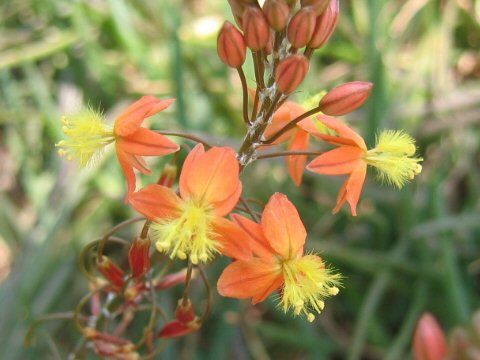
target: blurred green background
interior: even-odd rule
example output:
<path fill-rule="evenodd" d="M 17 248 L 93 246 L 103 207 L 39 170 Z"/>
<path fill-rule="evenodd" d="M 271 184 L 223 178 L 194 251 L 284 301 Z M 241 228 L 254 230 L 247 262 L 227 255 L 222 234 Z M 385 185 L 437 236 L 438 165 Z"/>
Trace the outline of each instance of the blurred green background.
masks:
<path fill-rule="evenodd" d="M 214 312 L 200 332 L 170 343 L 163 357 L 187 359 L 411 359 L 411 337 L 417 318 L 425 309 L 435 314 L 446 330 L 468 322 L 473 311 L 480 307 L 480 50 L 480 0 L 342 0 L 340 25 L 327 46 L 313 55 L 311 73 L 294 97 L 299 100 L 348 80 L 373 81 L 376 86 L 366 106 L 347 117 L 372 146 L 378 128 L 404 128 L 417 138 L 419 150 L 425 160 L 423 173 L 401 192 L 378 183 L 369 175 L 356 219 L 345 210 L 335 217 L 331 213 L 342 179 L 306 174 L 303 187 L 297 189 L 288 178 L 281 159 L 252 164 L 244 174 L 244 195 L 266 201 L 273 191 L 283 191 L 296 203 L 309 233 L 309 245 L 345 275 L 345 288 L 327 303 L 324 313 L 313 325 L 275 311 L 275 297 L 254 308 L 247 303 L 215 296 Z M 212 0 L 2 0 L 0 4 L 0 359 L 53 359 L 57 350 L 63 360 L 80 337 L 71 321 L 51 321 L 39 327 L 35 344 L 27 349 L 22 343 L 30 322 L 45 314 L 72 310 L 89 286 L 79 270 L 78 255 L 82 248 L 117 223 L 135 214 L 123 203 L 125 183 L 111 150 L 95 167 L 83 171 L 58 156 L 53 145 L 62 138 L 60 116 L 87 104 L 103 109 L 110 120 L 143 94 L 177 98 L 175 106 L 152 119 L 153 128 L 187 130 L 204 136 L 215 144 L 239 145 L 243 134 L 240 84 L 235 74 L 222 64 L 216 54 L 216 35 L 224 19 L 233 19 L 226 1 Z M 218 259 L 208 270 L 213 285 L 226 262 Z M 162 293 L 162 303 L 171 310 L 178 293 Z M 245 66 L 250 85 L 255 84 L 250 62 Z M 132 227 L 125 235 L 132 237 L 139 228 Z M 197 298 L 205 297 L 198 286 Z M 153 165 L 157 176 L 161 167 Z"/>

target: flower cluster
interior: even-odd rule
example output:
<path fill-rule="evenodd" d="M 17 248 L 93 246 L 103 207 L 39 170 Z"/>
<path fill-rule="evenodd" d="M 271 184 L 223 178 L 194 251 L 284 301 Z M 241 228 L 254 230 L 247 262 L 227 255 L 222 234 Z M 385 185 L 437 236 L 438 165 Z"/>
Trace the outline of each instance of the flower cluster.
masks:
<path fill-rule="evenodd" d="M 339 0 L 288 1 L 284 0 L 266 0 L 262 9 L 256 0 L 229 0 L 238 27 L 228 22 L 223 25 L 218 36 L 218 54 L 223 63 L 237 71 L 242 85 L 245 137 L 238 150 L 228 147 L 215 147 L 190 134 L 148 130 L 140 125 L 145 119 L 169 107 L 174 100 L 145 96 L 130 106 L 116 119 L 113 128 L 106 126 L 102 115 L 90 109 L 63 118 L 66 138 L 57 144 L 60 154 L 78 161 L 81 166 L 90 165 L 106 146 L 114 142 L 118 160 L 127 181 L 127 203 L 145 217 L 145 224 L 140 235 L 132 243 L 129 254 L 130 272 L 126 273 L 103 254 L 104 243 L 113 239 L 110 232 L 97 246 L 96 269 L 107 283 L 104 288 L 96 282 L 95 294 L 107 291 L 124 301 L 123 309 L 137 309 L 144 299 L 151 301 L 161 281 L 177 285 L 179 279 L 185 283 L 184 295 L 179 301 L 174 320 L 167 323 L 156 333 L 158 337 L 180 336 L 199 328 L 207 316 L 196 317 L 188 290 L 196 268 L 205 277 L 201 266 L 221 255 L 229 257 L 234 261 L 225 268 L 217 283 L 218 293 L 224 296 L 261 302 L 274 292 L 279 292 L 279 308 L 312 321 L 323 310 L 327 298 L 338 294 L 342 277 L 328 266 L 322 258 L 313 252 L 305 252 L 306 229 L 295 206 L 284 194 L 274 193 L 262 211 L 257 211 L 241 196 L 249 190 L 242 188 L 241 175 L 246 166 L 256 161 L 277 156 L 286 157 L 288 172 L 296 186 L 301 185 L 305 170 L 322 175 L 348 175 L 341 189 L 333 213 L 338 212 L 346 202 L 355 216 L 369 165 L 377 170 L 380 179 L 399 188 L 421 172 L 414 139 L 404 132 L 388 130 L 379 133 L 376 145 L 370 150 L 362 137 L 338 117 L 354 111 L 366 101 L 372 89 L 372 83 L 355 81 L 340 85 L 301 106 L 289 98 L 307 76 L 311 55 L 328 41 L 334 31 L 339 13 Z M 151 172 L 143 156 L 163 156 L 179 151 L 180 147 L 165 135 L 179 136 L 198 143 L 186 155 L 176 187 L 177 155 L 165 167 L 159 180 L 137 190 L 136 170 L 148 176 Z M 184 261 L 187 271 L 169 282 L 157 263 L 151 264 L 151 242 L 161 255 L 159 262 Z M 82 326 L 86 338 L 96 344 L 98 353 L 105 353 L 103 345 L 131 348 L 132 344 L 98 334 L 98 329 Z M 248 48 L 252 54 L 257 88 L 249 91 L 242 67 L 246 59 Z M 326 151 L 319 151 L 312 140 L 318 140 L 320 146 L 334 146 Z M 287 151 L 275 151 L 286 143 Z M 157 325 L 152 322 L 150 331 Z"/>

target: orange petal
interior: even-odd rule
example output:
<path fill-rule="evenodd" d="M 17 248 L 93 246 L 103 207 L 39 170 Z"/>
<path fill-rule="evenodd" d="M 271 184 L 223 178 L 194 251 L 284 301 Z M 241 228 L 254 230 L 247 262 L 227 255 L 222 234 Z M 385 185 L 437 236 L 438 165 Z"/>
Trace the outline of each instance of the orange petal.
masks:
<path fill-rule="evenodd" d="M 236 154 L 233 149 L 226 147 L 213 147 L 203 154 L 194 154 L 195 158 L 194 161 L 190 159 L 186 160 L 180 177 L 182 182 L 183 188 L 182 197 L 191 197 L 212 205 L 226 201 L 233 195 L 238 192 L 239 182 L 239 165 L 236 158 Z"/>
<path fill-rule="evenodd" d="M 178 218 L 181 214 L 181 208 L 182 200 L 169 188 L 155 184 L 151 184 L 130 195 L 130 202 L 133 208 L 151 220 L 156 221 L 154 220 L 169 218 Z"/>
<path fill-rule="evenodd" d="M 262 219 L 262 228 L 266 238 L 269 242 L 270 246 L 285 259 L 292 259 L 303 252 L 303 246 L 307 235 L 305 228 L 295 207 L 284 194 L 279 193 L 275 193 L 270 199 L 263 212 Z"/>
<path fill-rule="evenodd" d="M 367 167 L 366 163 L 361 166 L 357 167 L 352 173 L 347 180 L 346 185 L 346 201 L 350 204 L 352 216 L 356 216 L 357 214 L 356 209 L 363 187 L 366 175 Z"/>
<path fill-rule="evenodd" d="M 230 297 L 242 299 L 251 298 L 253 304 L 263 301 L 271 293 L 282 286 L 283 280 L 281 273 L 281 265 L 277 263 L 267 262 L 256 258 L 249 260 L 242 260 L 236 261 L 225 268 L 218 281 L 217 285 L 217 289 L 220 295 Z"/>
<path fill-rule="evenodd" d="M 233 221 L 240 226 L 243 230 L 248 236 L 250 240 L 249 244 L 250 244 L 251 249 L 256 256 L 267 259 L 272 258 L 276 253 L 272 248 L 267 240 L 264 235 L 261 225 L 243 216 L 236 214 L 231 215 Z"/>
<path fill-rule="evenodd" d="M 192 171 L 194 168 L 194 164 L 202 157 L 205 152 L 203 144 L 199 143 L 190 152 L 187 156 L 183 164 L 183 165 L 179 181 L 179 186 L 180 194 L 182 198 L 186 198 L 192 193 L 188 188 L 187 179 L 196 175 Z"/>
<path fill-rule="evenodd" d="M 290 176 L 296 185 L 300 186 L 308 157 L 305 155 L 286 156 L 287 169 Z M 296 134 L 291 143 L 288 150 L 294 151 L 307 150 L 309 145 L 309 134 L 305 131 L 299 129 Z"/>
<path fill-rule="evenodd" d="M 336 175 L 349 174 L 360 165 L 364 163 L 361 159 L 365 151 L 357 147 L 347 146 L 341 146 L 318 156 L 307 165 L 307 169 L 318 174 L 329 175 Z"/>
<path fill-rule="evenodd" d="M 366 150 L 367 148 L 365 143 L 362 137 L 344 123 L 334 117 L 324 116 L 319 118 L 327 127 L 333 130 L 342 138 L 348 139 L 354 142 L 360 149 Z M 327 138 L 329 138 L 327 134 Z M 324 136 L 319 136 L 322 137 Z"/>
<path fill-rule="evenodd" d="M 221 246 L 220 251 L 223 255 L 239 260 L 247 260 L 252 258 L 252 252 L 250 244 L 250 240 L 246 233 L 242 229 L 242 228 L 233 222 L 221 217 L 216 217 L 212 222 L 213 230 L 215 234 L 215 239 L 220 242 Z"/>
<path fill-rule="evenodd" d="M 215 213 L 219 216 L 225 216 L 231 212 L 232 210 L 237 204 L 242 192 L 242 185 L 240 181 L 239 180 L 238 185 L 238 186 L 234 193 L 231 196 L 224 200 L 219 202 L 213 203 L 211 204 L 215 207 L 214 208 Z"/>
<path fill-rule="evenodd" d="M 116 151 L 118 160 L 121 166 L 127 182 L 127 202 L 130 195 L 135 191 L 136 185 L 136 178 L 135 174 L 133 170 L 132 161 L 132 155 L 126 153 L 120 148 L 116 145 Z"/>
<path fill-rule="evenodd" d="M 180 146 L 173 142 L 163 135 L 141 127 L 129 136 L 117 139 L 117 144 L 120 144 L 124 151 L 133 154 L 145 156 L 159 156 L 169 154 L 179 150 Z"/>
<path fill-rule="evenodd" d="M 152 96 L 143 96 L 143 97 L 129 106 L 117 119 L 114 126 L 114 133 L 118 136 L 124 137 L 133 134 L 140 126 L 144 119 L 164 110 L 172 104 L 176 99 L 166 99 L 164 100 L 156 98 Z"/>

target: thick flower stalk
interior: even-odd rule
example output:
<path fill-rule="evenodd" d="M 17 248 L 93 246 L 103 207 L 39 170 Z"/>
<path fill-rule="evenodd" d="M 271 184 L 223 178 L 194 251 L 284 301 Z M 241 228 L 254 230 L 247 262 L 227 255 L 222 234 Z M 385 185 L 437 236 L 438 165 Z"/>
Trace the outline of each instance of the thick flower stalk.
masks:
<path fill-rule="evenodd" d="M 233 215 L 234 219 L 244 230 L 248 235 L 249 241 L 246 245 L 250 251 L 226 268 L 218 281 L 217 288 L 221 295 L 236 298 L 251 298 L 253 304 L 261 302 L 273 292 L 279 290 L 280 296 L 280 305 L 284 312 L 293 311 L 294 315 L 304 314 L 308 321 L 313 321 L 316 314 L 320 313 L 324 307 L 324 299 L 338 293 L 341 277 L 328 268 L 321 257 L 311 254 L 304 255 L 304 246 L 307 234 L 304 226 L 295 207 L 283 194 L 275 193 L 270 199 L 264 210 L 260 225 L 240 215 Z"/>
<path fill-rule="evenodd" d="M 71 115 L 63 117 L 63 131 L 68 138 L 57 143 L 56 146 L 60 148 L 58 152 L 69 160 L 77 160 L 80 166 L 84 167 L 92 163 L 103 151 L 108 144 L 114 143 L 118 159 L 126 178 L 129 196 L 135 190 L 136 186 L 135 168 L 143 174 L 150 174 L 151 171 L 142 156 L 160 156 L 169 154 L 179 150 L 179 146 L 161 134 L 141 127 L 142 122 L 147 118 L 167 108 L 173 103 L 174 99 L 161 100 L 152 96 L 144 96 L 126 109 L 116 120 L 113 128 L 106 125 L 102 114 L 90 108 Z"/>
<path fill-rule="evenodd" d="M 179 183 L 180 197 L 169 187 L 152 184 L 131 195 L 131 204 L 138 211 L 153 221 L 151 228 L 151 236 L 156 243 L 157 250 L 169 254 L 171 258 L 189 259 L 195 264 L 209 261 L 219 252 L 229 256 L 236 256 L 235 254 L 242 251 L 238 236 L 242 236 L 241 230 L 233 223 L 223 217 L 229 214 L 238 202 L 242 190 L 242 186 L 239 178 L 239 167 L 234 150 L 226 147 L 214 147 L 205 152 L 203 145 L 199 144 L 189 154 L 184 163 Z"/>
<path fill-rule="evenodd" d="M 403 186 L 421 172 L 422 167 L 419 163 L 424 159 L 415 156 L 416 149 L 414 139 L 405 132 L 388 130 L 382 132 L 378 135 L 376 146 L 372 149 L 368 150 L 363 138 L 344 123 L 332 117 L 325 117 L 320 120 L 337 135 L 319 134 L 314 134 L 327 142 L 339 147 L 320 155 L 307 165 L 308 170 L 325 175 L 349 175 L 347 179 L 340 190 L 333 213 L 337 213 L 347 201 L 350 206 L 352 215 L 357 216 L 357 205 L 361 194 L 367 171 L 367 165 L 373 166 L 377 171 L 380 179 L 399 188 Z"/>

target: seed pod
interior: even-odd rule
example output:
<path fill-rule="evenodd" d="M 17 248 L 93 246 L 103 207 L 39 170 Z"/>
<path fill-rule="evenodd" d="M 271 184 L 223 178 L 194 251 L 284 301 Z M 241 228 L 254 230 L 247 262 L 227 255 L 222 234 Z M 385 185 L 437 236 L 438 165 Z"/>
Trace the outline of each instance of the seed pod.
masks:
<path fill-rule="evenodd" d="M 235 68 L 241 67 L 245 61 L 246 55 L 246 46 L 245 41 L 243 36 L 230 22 L 226 21 L 220 31 L 217 41 L 217 51 L 220 58 L 226 65 Z"/>
<path fill-rule="evenodd" d="M 340 85 L 331 90 L 323 97 L 319 103 L 320 110 L 326 115 L 335 116 L 343 115 L 351 112 L 360 107 L 367 99 L 373 87 L 373 84 L 369 82 L 355 81 Z"/>
<path fill-rule="evenodd" d="M 287 57 L 278 64 L 275 74 L 275 79 L 279 90 L 283 93 L 288 94 L 294 91 L 301 83 L 304 79 L 309 69 L 309 63 L 306 57 L 298 54 Z"/>
<path fill-rule="evenodd" d="M 278 32 L 284 29 L 287 25 L 290 12 L 290 9 L 287 3 L 283 0 L 266 0 L 263 6 L 263 11 L 268 22 L 271 28 Z"/>

